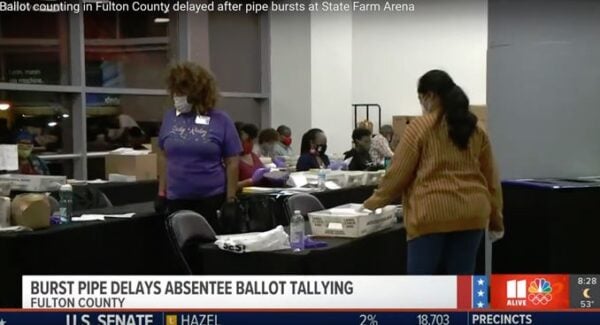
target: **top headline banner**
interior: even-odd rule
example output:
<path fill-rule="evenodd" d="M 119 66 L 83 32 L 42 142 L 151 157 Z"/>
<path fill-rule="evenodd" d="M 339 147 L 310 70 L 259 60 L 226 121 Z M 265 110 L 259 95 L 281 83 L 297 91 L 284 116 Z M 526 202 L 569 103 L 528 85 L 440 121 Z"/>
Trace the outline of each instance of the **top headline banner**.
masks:
<path fill-rule="evenodd" d="M 130 309 L 143 308 L 166 309 L 224 309 L 377 309 L 454 309 L 458 307 L 457 289 L 457 276 L 420 277 L 416 276 L 23 276 L 22 308 L 47 309 Z"/>

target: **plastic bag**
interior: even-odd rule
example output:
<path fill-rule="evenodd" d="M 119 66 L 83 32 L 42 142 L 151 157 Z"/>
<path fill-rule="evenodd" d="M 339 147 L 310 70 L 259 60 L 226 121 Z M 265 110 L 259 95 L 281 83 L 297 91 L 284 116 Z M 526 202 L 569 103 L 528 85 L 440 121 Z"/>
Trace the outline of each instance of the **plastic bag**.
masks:
<path fill-rule="evenodd" d="M 281 225 L 280 225 L 275 228 L 266 232 L 229 235 L 218 236 L 217 240 L 215 243 L 220 249 L 236 253 L 240 253 L 266 251 L 270 251 L 286 249 L 290 249 L 289 241 L 289 237 Z"/>

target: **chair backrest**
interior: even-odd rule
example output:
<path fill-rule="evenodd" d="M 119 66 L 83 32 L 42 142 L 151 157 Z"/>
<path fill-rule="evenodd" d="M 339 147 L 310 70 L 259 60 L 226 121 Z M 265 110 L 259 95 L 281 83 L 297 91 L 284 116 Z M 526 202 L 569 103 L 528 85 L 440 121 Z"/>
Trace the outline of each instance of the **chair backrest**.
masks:
<path fill-rule="evenodd" d="M 187 269 L 190 274 L 201 274 L 201 260 L 198 255 L 197 244 L 204 242 L 211 242 L 216 240 L 216 233 L 203 216 L 195 212 L 187 210 L 180 210 L 167 217 L 167 228 L 171 242 L 179 257 L 183 266 Z"/>
<path fill-rule="evenodd" d="M 73 211 L 83 211 L 87 210 L 94 209 L 108 208 L 113 206 L 111 202 L 108 198 L 102 191 L 95 187 L 89 186 L 81 186 L 73 186 Z"/>
<path fill-rule="evenodd" d="M 113 205 L 110 200 L 106 195 L 104 192 L 100 191 L 99 196 L 99 204 L 104 205 L 106 206 L 104 207 L 113 207 Z"/>
<path fill-rule="evenodd" d="M 295 210 L 299 210 L 302 215 L 306 217 L 309 212 L 324 210 L 325 208 L 318 198 L 310 194 L 303 193 L 299 193 L 294 195 L 287 199 L 288 215 L 292 216 Z"/>

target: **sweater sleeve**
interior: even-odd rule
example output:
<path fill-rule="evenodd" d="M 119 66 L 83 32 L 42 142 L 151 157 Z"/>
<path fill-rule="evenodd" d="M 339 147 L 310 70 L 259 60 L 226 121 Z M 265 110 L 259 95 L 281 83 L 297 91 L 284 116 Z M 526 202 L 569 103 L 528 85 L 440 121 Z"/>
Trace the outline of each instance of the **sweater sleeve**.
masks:
<path fill-rule="evenodd" d="M 416 170 L 420 159 L 421 149 L 421 135 L 423 131 L 417 123 L 412 123 L 406 130 L 397 148 L 391 165 L 382 180 L 378 188 L 371 197 L 364 202 L 365 208 L 372 210 L 385 206 L 400 196 L 414 179 Z"/>
<path fill-rule="evenodd" d="M 484 135 L 484 141 L 479 160 L 481 171 L 486 179 L 489 192 L 490 192 L 491 202 L 491 211 L 489 229 L 493 231 L 500 231 L 504 230 L 502 208 L 503 210 L 503 201 L 501 184 L 499 178 L 493 155 L 491 145 L 487 136 L 488 135 Z"/>

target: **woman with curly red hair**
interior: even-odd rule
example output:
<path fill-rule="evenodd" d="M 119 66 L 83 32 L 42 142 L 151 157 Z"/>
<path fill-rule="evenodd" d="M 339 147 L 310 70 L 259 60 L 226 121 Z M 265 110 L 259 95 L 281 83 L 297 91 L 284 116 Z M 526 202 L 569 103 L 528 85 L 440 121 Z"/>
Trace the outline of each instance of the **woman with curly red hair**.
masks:
<path fill-rule="evenodd" d="M 234 123 L 226 113 L 215 109 L 218 93 L 215 80 L 209 72 L 197 64 L 184 63 L 175 65 L 170 69 L 167 80 L 168 90 L 173 99 L 174 107 L 165 113 L 159 136 L 159 145 L 163 153 L 160 165 L 163 172 L 166 168 L 166 177 L 159 178 L 159 195 L 166 196 L 167 212 L 172 213 L 179 210 L 193 210 L 203 215 L 218 233 L 217 212 L 226 201 L 234 201 L 237 190 L 239 155 L 242 150 L 241 144 Z"/>

